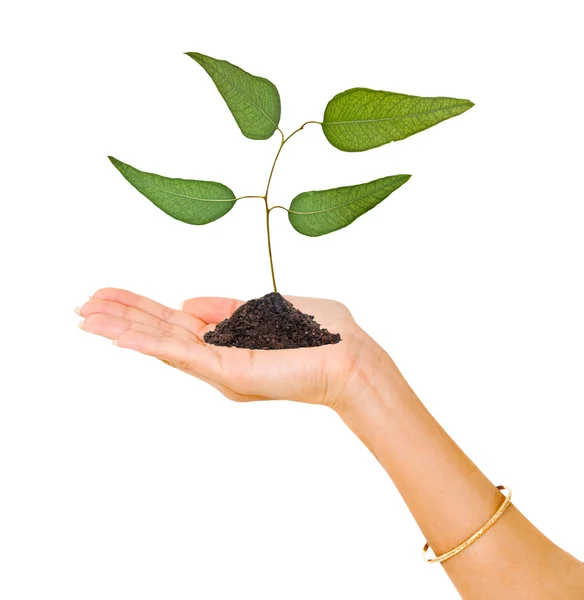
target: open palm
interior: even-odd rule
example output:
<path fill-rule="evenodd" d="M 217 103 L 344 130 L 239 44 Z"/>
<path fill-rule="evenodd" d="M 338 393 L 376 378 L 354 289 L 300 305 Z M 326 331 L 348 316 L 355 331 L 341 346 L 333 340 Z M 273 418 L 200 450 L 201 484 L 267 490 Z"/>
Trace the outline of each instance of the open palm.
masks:
<path fill-rule="evenodd" d="M 229 317 L 242 302 L 234 299 L 201 297 L 185 301 L 181 310 L 172 309 L 145 297 L 118 288 L 104 288 L 99 290 L 77 311 L 84 319 L 79 326 L 84 330 L 113 340 L 118 345 L 159 359 L 210 384 L 230 399 L 238 401 L 276 399 L 286 399 L 326 405 L 336 409 L 345 397 L 357 395 L 361 379 L 366 371 L 365 364 L 380 347 L 356 324 L 347 308 L 342 304 L 331 300 L 286 296 L 299 310 L 312 315 L 325 328 L 341 334 L 342 341 L 337 344 L 318 347 L 281 350 L 255 350 L 207 345 L 203 339 L 204 334 L 225 318 Z"/>

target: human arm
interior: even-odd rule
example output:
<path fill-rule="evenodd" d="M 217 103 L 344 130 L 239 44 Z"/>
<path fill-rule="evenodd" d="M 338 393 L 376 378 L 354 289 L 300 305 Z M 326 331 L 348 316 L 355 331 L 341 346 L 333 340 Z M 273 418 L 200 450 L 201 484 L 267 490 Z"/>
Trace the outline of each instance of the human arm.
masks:
<path fill-rule="evenodd" d="M 338 412 L 342 419 L 373 453 L 390 476 L 435 553 L 439 555 L 450 550 L 467 539 L 493 516 L 503 501 L 503 496 L 436 421 L 407 384 L 389 357 L 382 350 L 379 366 L 365 377 L 364 391 L 356 403 L 348 403 Z M 441 564 L 463 598 L 475 600 L 522 600 L 573 599 L 584 598 L 584 564 L 559 548 L 541 533 L 512 503 L 492 528 L 466 549 Z"/>
<path fill-rule="evenodd" d="M 118 345 L 158 358 L 213 385 L 228 397 L 236 401 L 286 399 L 325 405 L 334 410 L 376 457 L 392 479 L 434 551 L 439 554 L 456 546 L 483 525 L 495 512 L 503 499 L 500 493 L 453 441 L 427 411 L 385 351 L 357 325 L 347 309 L 337 302 L 288 297 L 298 308 L 315 316 L 325 327 L 341 333 L 343 340 L 340 344 L 315 348 L 279 351 L 251 351 L 235 348 L 220 348 L 203 344 L 203 334 L 232 313 L 239 303 L 231 299 L 196 298 L 186 302 L 180 312 L 126 291 L 106 288 L 98 291 L 80 310 L 85 330 L 117 341 Z M 493 527 L 470 547 L 441 564 L 464 599 L 575 599 L 584 597 L 584 565 L 549 541 L 512 504 Z"/>

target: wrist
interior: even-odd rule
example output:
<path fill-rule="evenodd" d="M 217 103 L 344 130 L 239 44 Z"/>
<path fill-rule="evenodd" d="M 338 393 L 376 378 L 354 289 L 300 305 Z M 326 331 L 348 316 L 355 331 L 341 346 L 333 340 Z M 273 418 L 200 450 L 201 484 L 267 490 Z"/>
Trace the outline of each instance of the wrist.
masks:
<path fill-rule="evenodd" d="M 397 410 L 401 405 L 410 403 L 416 396 L 388 353 L 372 339 L 367 336 L 359 351 L 347 382 L 333 410 L 345 421 L 359 419 L 362 413 L 369 413 L 378 411 Z"/>

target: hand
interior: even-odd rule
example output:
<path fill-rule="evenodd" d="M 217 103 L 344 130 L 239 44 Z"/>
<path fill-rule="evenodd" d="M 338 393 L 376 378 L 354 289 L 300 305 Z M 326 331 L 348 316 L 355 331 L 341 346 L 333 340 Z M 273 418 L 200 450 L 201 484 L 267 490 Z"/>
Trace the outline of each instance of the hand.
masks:
<path fill-rule="evenodd" d="M 113 340 L 119 346 L 153 356 L 212 385 L 228 398 L 235 401 L 282 399 L 325 405 L 337 410 L 356 399 L 374 376 L 375 366 L 384 352 L 356 323 L 345 305 L 331 300 L 286 296 L 299 310 L 315 316 L 316 321 L 332 332 L 340 332 L 342 339 L 341 343 L 313 348 L 278 350 L 254 350 L 208 345 L 203 341 L 203 335 L 221 321 L 229 317 L 242 301 L 223 298 L 193 298 L 184 302 L 181 310 L 172 309 L 147 298 L 122 289 L 106 288 L 98 290 L 78 311 L 85 320 L 79 325 L 84 330 Z"/>

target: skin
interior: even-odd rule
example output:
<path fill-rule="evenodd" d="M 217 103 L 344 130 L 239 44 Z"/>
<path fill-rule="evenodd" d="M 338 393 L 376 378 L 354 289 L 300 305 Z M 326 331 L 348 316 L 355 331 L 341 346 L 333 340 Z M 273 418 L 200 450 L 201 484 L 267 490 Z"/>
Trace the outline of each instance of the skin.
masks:
<path fill-rule="evenodd" d="M 239 402 L 280 399 L 323 405 L 333 409 L 374 455 L 392 479 L 436 555 L 456 547 L 486 523 L 502 504 L 503 496 L 439 425 L 412 390 L 390 357 L 356 322 L 343 304 L 330 300 L 285 296 L 299 309 L 314 316 L 323 327 L 342 334 L 342 343 L 316 348 L 276 351 L 255 351 L 205 345 L 203 335 L 232 313 L 243 302 L 224 298 L 194 298 L 184 302 L 180 311 L 125 290 L 104 287 L 77 311 L 83 319 L 79 326 L 88 332 L 111 339 L 119 346 L 155 357 L 210 384 L 231 400 Z M 550 542 L 512 503 L 491 529 L 465 550 L 440 564 L 464 600 L 576 600 L 584 598 L 584 564 Z"/>

